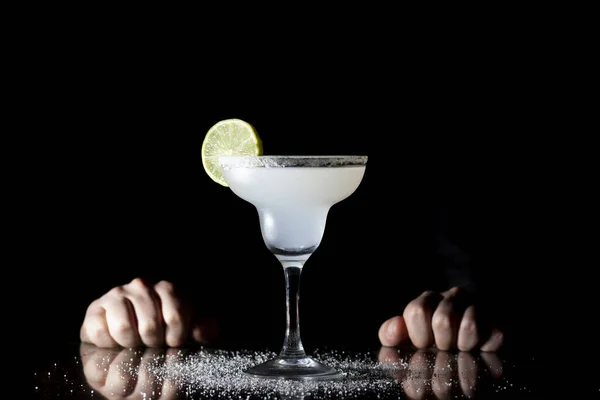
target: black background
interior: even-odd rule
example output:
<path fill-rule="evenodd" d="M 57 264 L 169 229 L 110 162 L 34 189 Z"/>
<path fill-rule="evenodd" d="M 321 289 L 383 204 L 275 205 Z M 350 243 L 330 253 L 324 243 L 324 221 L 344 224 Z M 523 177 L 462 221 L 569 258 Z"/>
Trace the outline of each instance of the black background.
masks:
<path fill-rule="evenodd" d="M 412 293 L 423 288 L 407 278 L 412 266 L 402 261 L 403 249 L 431 204 L 447 203 L 456 222 L 454 235 L 473 256 L 474 265 L 510 318 L 521 345 L 536 345 L 545 339 L 538 334 L 551 310 L 546 296 L 548 259 L 552 258 L 549 230 L 554 224 L 546 191 L 555 165 L 547 164 L 548 131 L 563 123 L 555 112 L 556 86 L 548 85 L 548 42 L 522 27 L 486 29 L 484 20 L 475 29 L 414 30 L 352 26 L 325 37 L 309 38 L 299 34 L 277 43 L 271 30 L 254 39 L 239 34 L 226 41 L 218 31 L 200 32 L 187 23 L 172 30 L 156 25 L 128 29 L 126 24 L 86 26 L 86 18 L 20 32 L 26 43 L 13 60 L 16 87 L 11 103 L 20 124 L 15 129 L 19 162 L 12 166 L 17 180 L 15 215 L 19 222 L 11 234 L 18 254 L 11 267 L 22 287 L 18 323 L 27 339 L 44 345 L 76 340 L 87 304 L 111 288 L 135 278 L 183 280 L 199 296 L 210 294 L 214 306 L 231 302 L 240 315 L 257 323 L 241 327 L 240 335 L 253 334 L 259 342 L 279 343 L 283 321 L 283 274 L 261 241 L 255 209 L 209 179 L 202 169 L 200 150 L 205 133 L 214 123 L 227 118 L 241 118 L 255 125 L 263 141 L 265 154 L 364 154 L 370 156 L 364 181 L 353 196 L 332 208 L 322 245 L 306 265 L 302 300 L 311 311 L 301 317 L 307 343 L 345 342 L 376 339 L 376 333 L 363 326 L 360 317 L 369 314 L 371 325 L 395 306 L 399 312 Z M 397 281 L 399 302 L 377 312 L 378 290 L 389 286 Z"/>

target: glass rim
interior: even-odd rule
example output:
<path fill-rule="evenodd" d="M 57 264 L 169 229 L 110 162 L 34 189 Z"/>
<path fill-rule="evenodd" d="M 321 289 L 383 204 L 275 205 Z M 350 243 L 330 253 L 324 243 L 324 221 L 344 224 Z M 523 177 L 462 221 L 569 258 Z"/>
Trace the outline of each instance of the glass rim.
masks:
<path fill-rule="evenodd" d="M 361 166 L 367 165 L 368 156 L 364 155 L 263 155 L 259 156 L 249 155 L 223 155 L 218 157 L 219 165 L 224 168 L 243 167 L 338 167 Z"/>

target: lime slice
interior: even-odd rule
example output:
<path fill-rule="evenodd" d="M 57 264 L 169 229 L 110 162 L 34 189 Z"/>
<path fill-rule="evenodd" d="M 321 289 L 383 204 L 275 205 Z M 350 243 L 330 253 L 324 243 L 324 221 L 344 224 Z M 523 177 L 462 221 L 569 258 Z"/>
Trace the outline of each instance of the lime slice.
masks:
<path fill-rule="evenodd" d="M 240 155 L 261 156 L 263 151 L 262 142 L 255 128 L 249 123 L 239 119 L 227 119 L 218 122 L 209 129 L 203 141 L 201 152 L 201 156 L 204 169 L 211 179 L 223 186 L 228 187 L 228 185 L 223 177 L 222 170 L 218 162 L 219 155 Z"/>

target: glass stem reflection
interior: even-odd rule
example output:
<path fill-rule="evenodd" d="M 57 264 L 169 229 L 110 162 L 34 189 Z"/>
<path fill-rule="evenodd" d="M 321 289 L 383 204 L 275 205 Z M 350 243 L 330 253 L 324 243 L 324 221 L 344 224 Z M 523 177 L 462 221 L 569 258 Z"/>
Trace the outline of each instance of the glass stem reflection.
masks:
<path fill-rule="evenodd" d="M 284 343 L 279 357 L 284 358 L 301 358 L 306 356 L 301 340 L 300 334 L 299 311 L 299 292 L 300 280 L 303 262 L 293 261 L 281 261 L 284 269 L 286 288 L 286 327 Z"/>

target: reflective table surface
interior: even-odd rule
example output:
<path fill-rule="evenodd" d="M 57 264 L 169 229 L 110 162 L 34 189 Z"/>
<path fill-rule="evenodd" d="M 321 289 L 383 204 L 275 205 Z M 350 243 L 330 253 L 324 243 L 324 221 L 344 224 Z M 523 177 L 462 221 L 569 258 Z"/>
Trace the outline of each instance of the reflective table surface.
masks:
<path fill-rule="evenodd" d="M 518 354 L 467 352 L 446 352 L 435 349 L 421 350 L 408 347 L 399 348 L 353 349 L 306 349 L 309 354 L 333 366 L 342 372 L 343 378 L 333 381 L 296 381 L 263 379 L 246 376 L 242 370 L 275 355 L 272 350 L 229 349 L 204 347 L 173 349 L 103 349 L 80 343 L 69 343 L 39 352 L 33 367 L 30 392 L 33 398 L 42 399 L 68 398 L 73 399 L 197 399 L 205 398 L 222 399 L 335 399 L 339 398 L 414 399 L 510 399 L 545 398 L 548 374 L 544 365 L 536 360 L 535 356 L 524 352 Z"/>

